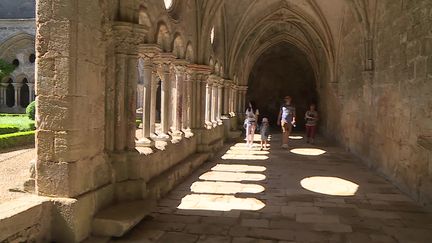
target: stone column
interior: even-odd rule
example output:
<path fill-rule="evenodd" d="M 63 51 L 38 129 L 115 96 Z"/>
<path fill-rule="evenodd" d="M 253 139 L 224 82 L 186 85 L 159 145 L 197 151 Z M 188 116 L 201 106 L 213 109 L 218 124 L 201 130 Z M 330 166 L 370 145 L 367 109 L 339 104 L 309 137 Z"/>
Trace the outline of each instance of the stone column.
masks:
<path fill-rule="evenodd" d="M 191 75 L 192 81 L 192 97 L 191 102 L 192 107 L 191 111 L 192 115 L 191 117 L 192 125 L 192 129 L 202 129 L 206 127 L 205 119 L 206 115 L 206 94 L 207 80 L 211 70 L 210 66 L 202 65 L 192 64 L 188 66 L 188 71 Z"/>
<path fill-rule="evenodd" d="M 143 92 L 141 96 L 142 100 L 142 136 L 137 142 L 137 146 L 153 146 L 153 141 L 149 139 L 152 132 L 150 128 L 151 124 L 151 114 L 152 110 L 151 107 L 152 95 L 153 73 L 153 58 L 160 52 L 160 48 L 156 46 L 152 45 L 141 45 L 139 49 L 140 56 L 143 61 L 143 68 L 142 72 L 143 84 Z"/>
<path fill-rule="evenodd" d="M 206 89 L 205 96 L 205 125 L 207 129 L 208 129 L 212 128 L 213 124 L 212 123 L 212 96 L 213 92 L 212 88 L 213 84 L 211 78 L 209 78 L 205 81 L 204 81 Z"/>
<path fill-rule="evenodd" d="M 34 99 L 34 83 L 27 83 L 27 84 L 29 88 L 29 105 Z"/>
<path fill-rule="evenodd" d="M 5 91 L 6 87 L 4 83 L 0 83 L 0 107 L 6 104 L 6 100 Z"/>
<path fill-rule="evenodd" d="M 156 139 L 166 141 L 170 140 L 169 131 L 172 118 L 170 110 L 171 106 L 171 80 L 172 76 L 171 71 L 171 63 L 176 57 L 169 53 L 161 53 L 154 61 L 159 64 L 158 71 L 159 75 L 161 79 L 162 84 L 161 91 L 161 128 L 162 130 L 160 134 L 158 134 Z"/>
<path fill-rule="evenodd" d="M 217 121 L 218 97 L 218 79 L 215 79 L 212 86 L 212 90 L 211 109 L 211 118 L 212 126 L 215 127 L 217 126 Z"/>
<path fill-rule="evenodd" d="M 222 114 L 228 117 L 229 117 L 230 111 L 230 102 L 231 102 L 230 98 L 230 94 L 231 92 L 229 80 L 224 80 L 222 87 L 223 87 L 223 105 Z"/>
<path fill-rule="evenodd" d="M 192 130 L 191 132 L 192 122 L 192 98 L 197 96 L 196 95 L 196 91 L 194 96 L 194 79 L 193 75 L 189 72 L 189 68 L 186 69 L 185 80 L 185 84 L 183 87 L 183 96 L 184 94 L 183 103 L 183 112 L 182 119 L 183 117 L 182 126 L 182 130 L 184 133 L 186 138 L 192 137 L 193 135 Z"/>
<path fill-rule="evenodd" d="M 157 91 L 160 85 L 159 82 L 159 78 L 156 71 L 154 70 L 153 69 L 152 75 L 151 94 L 151 99 L 150 104 L 151 102 L 150 109 L 150 137 L 152 138 L 157 137 L 156 130 L 156 109 Z"/>
<path fill-rule="evenodd" d="M 14 85 L 14 90 L 15 102 L 13 106 L 13 108 L 18 108 L 18 107 L 20 103 L 20 90 L 22 86 L 22 84 L 20 83 L 12 83 L 13 87 Z"/>
<path fill-rule="evenodd" d="M 217 105 L 216 120 L 218 125 L 222 125 L 223 123 L 221 117 L 222 119 L 222 113 L 223 89 L 223 79 L 221 79 L 217 87 L 217 94 L 218 92 L 217 99 Z"/>
<path fill-rule="evenodd" d="M 175 85 L 173 89 L 173 107 L 174 107 L 172 116 L 173 116 L 172 136 L 175 141 L 181 140 L 183 135 L 182 131 L 183 125 L 182 126 L 183 120 L 183 111 L 185 107 L 183 107 L 184 103 L 183 101 L 184 97 L 184 88 L 183 90 L 185 80 L 186 72 L 186 67 L 188 62 L 184 60 L 174 60 L 173 64 L 175 76 Z"/>

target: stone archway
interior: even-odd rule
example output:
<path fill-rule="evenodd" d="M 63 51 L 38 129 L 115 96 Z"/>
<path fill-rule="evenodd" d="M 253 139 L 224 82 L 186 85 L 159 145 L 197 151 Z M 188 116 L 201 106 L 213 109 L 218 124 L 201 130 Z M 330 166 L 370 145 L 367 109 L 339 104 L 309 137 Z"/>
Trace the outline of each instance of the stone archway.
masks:
<path fill-rule="evenodd" d="M 303 130 L 305 122 L 303 117 L 310 103 L 318 103 L 318 96 L 316 90 L 316 82 L 313 69 L 304 53 L 296 47 L 286 42 L 281 42 L 265 51 L 256 61 L 249 76 L 248 83 L 247 100 L 254 100 L 260 112 L 260 118 L 267 117 L 273 126 L 276 125 L 277 117 L 282 100 L 284 96 L 289 95 L 293 97 L 293 101 L 297 109 L 297 125 L 296 130 Z"/>

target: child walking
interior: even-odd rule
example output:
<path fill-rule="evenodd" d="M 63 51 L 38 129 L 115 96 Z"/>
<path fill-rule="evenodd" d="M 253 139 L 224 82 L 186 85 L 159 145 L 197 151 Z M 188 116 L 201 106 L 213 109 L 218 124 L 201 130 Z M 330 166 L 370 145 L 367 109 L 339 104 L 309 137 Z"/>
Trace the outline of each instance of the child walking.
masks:
<path fill-rule="evenodd" d="M 313 145 L 314 143 L 317 122 L 319 118 L 314 104 L 312 104 L 311 103 L 310 108 L 305 114 L 306 124 L 306 129 L 307 143 L 311 142 Z"/>
<path fill-rule="evenodd" d="M 260 128 L 261 142 L 261 148 L 260 150 L 267 148 L 267 143 L 269 135 L 269 123 L 267 118 L 263 118 L 262 121 Z"/>

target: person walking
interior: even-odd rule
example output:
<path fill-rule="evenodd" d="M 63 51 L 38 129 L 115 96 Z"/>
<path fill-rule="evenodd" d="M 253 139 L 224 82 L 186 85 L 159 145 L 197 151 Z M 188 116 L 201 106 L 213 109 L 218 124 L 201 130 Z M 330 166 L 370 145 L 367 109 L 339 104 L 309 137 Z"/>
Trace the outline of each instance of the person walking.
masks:
<path fill-rule="evenodd" d="M 246 143 L 249 148 L 252 148 L 253 146 L 255 130 L 256 130 L 256 122 L 258 118 L 259 112 L 256 108 L 253 102 L 249 102 L 249 104 L 245 112 L 246 120 L 245 118 L 246 128 Z"/>
<path fill-rule="evenodd" d="M 310 109 L 305 113 L 306 127 L 306 131 L 307 143 L 315 144 L 314 143 L 314 142 L 316 131 L 317 122 L 319 118 L 318 113 L 316 110 L 316 108 L 315 104 L 311 104 L 310 107 Z"/>
<path fill-rule="evenodd" d="M 261 146 L 260 150 L 266 149 L 267 148 L 267 144 L 269 135 L 269 123 L 268 118 L 263 117 L 260 127 L 261 142 Z"/>
<path fill-rule="evenodd" d="M 289 96 L 285 96 L 284 99 L 284 104 L 281 106 L 278 117 L 277 124 L 281 126 L 282 130 L 282 148 L 288 148 L 288 146 L 289 136 L 292 130 L 292 127 L 295 126 L 296 118 L 296 111 L 295 107 L 292 103 L 292 98 Z"/>

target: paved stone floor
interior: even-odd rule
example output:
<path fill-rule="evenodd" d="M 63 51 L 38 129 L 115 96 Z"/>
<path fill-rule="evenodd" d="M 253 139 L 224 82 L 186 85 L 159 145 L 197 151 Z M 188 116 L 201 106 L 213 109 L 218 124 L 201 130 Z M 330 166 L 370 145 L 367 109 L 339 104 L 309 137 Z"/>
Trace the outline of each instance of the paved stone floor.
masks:
<path fill-rule="evenodd" d="M 30 174 L 29 170 L 30 168 L 30 161 L 35 158 L 36 152 L 34 148 L 28 147 L 24 147 L 13 151 L 5 152 L 0 153 L 0 204 L 20 197 L 28 195 L 28 194 L 13 190 L 16 189 L 21 190 L 23 187 L 23 183 L 29 178 Z"/>
<path fill-rule="evenodd" d="M 181 243 L 196 242 L 230 242 L 235 243 L 258 242 L 350 242 L 354 243 L 385 242 L 415 242 L 428 243 L 432 242 L 432 214 L 428 213 L 399 191 L 386 180 L 372 172 L 353 156 L 339 148 L 319 140 L 315 146 L 308 145 L 300 136 L 294 136 L 289 150 L 284 150 L 279 147 L 279 136 L 274 136 L 270 150 L 261 151 L 256 147 L 251 150 L 239 143 L 226 148 L 224 152 L 215 160 L 205 164 L 194 174 L 159 202 L 156 210 L 123 238 L 113 240 L 113 242 L 177 242 Z"/>

